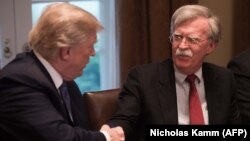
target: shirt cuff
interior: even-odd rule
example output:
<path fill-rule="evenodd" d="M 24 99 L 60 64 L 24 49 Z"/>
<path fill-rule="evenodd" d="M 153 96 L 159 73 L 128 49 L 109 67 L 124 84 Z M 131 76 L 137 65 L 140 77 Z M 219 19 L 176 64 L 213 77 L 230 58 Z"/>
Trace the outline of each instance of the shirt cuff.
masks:
<path fill-rule="evenodd" d="M 101 130 L 100 132 L 103 133 L 106 139 L 106 141 L 111 141 L 111 138 L 108 132 L 106 131 Z"/>

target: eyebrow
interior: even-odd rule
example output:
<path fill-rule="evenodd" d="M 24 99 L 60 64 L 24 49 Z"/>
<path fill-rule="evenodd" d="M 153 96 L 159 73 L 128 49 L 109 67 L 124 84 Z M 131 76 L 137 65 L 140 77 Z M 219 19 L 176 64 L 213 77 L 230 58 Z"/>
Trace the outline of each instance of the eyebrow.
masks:
<path fill-rule="evenodd" d="M 193 34 L 189 34 L 186 36 L 191 37 L 199 37 L 199 35 Z M 174 33 L 172 34 L 184 36 L 183 34 L 179 33 Z"/>

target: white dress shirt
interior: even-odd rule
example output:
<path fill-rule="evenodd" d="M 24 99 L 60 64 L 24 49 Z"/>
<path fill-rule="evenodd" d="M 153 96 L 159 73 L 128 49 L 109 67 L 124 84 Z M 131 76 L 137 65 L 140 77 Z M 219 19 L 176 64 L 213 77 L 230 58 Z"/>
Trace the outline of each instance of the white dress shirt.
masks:
<path fill-rule="evenodd" d="M 53 82 L 58 90 L 59 92 L 59 88 L 63 82 L 63 78 L 62 77 L 53 67 L 50 63 L 41 56 L 38 52 L 34 51 L 34 52 L 36 56 L 46 69 L 50 75 L 52 79 Z"/>
<path fill-rule="evenodd" d="M 175 72 L 175 77 L 176 83 L 175 81 L 176 88 L 177 100 L 178 118 L 178 123 L 183 125 L 186 124 L 190 124 L 189 117 L 189 85 L 187 81 L 185 81 L 187 75 L 186 75 L 182 73 L 175 67 L 174 66 Z M 194 74 L 196 75 L 198 79 L 195 80 L 196 89 L 197 89 L 200 100 L 203 113 L 204 121 L 206 125 L 209 124 L 208 121 L 208 117 L 207 104 L 205 95 L 205 91 L 204 80 L 202 76 L 202 68 L 201 68 Z"/>

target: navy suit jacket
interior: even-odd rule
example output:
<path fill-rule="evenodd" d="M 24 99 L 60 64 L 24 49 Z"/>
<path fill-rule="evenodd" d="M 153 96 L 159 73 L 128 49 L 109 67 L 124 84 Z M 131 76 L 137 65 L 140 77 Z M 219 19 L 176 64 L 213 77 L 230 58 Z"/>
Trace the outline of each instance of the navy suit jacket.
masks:
<path fill-rule="evenodd" d="M 72 115 L 74 120 L 73 124 L 69 119 L 66 110 L 61 100 L 60 95 L 53 82 L 48 72 L 36 57 L 33 52 L 29 52 L 20 54 L 10 63 L 0 71 L 0 139 L 4 141 L 41 141 L 39 140 L 48 141 L 104 141 L 106 140 L 103 134 L 97 131 L 89 131 L 87 125 L 86 115 L 84 107 L 83 98 L 77 86 L 74 81 L 67 82 L 71 100 Z"/>
<path fill-rule="evenodd" d="M 237 93 L 239 109 L 241 114 L 242 122 L 242 123 L 250 125 L 250 61 L 249 63 L 250 57 L 250 49 L 248 49 L 246 50 L 231 60 L 228 65 L 228 68 L 234 71 L 235 76 L 237 84 Z"/>
<path fill-rule="evenodd" d="M 140 66 L 131 70 L 123 87 L 122 91 L 119 96 L 119 109 L 109 122 L 111 126 L 119 125 L 123 127 L 127 139 L 130 140 L 130 136 L 133 141 L 141 141 L 145 140 L 145 126 L 155 124 L 178 124 L 177 99 L 176 94 L 175 79 L 172 59 L 169 59 L 164 62 Z M 207 63 L 203 63 L 203 75 L 206 95 L 209 124 L 213 125 L 218 124 L 231 124 L 240 122 L 239 112 L 236 104 L 235 93 L 235 84 L 233 74 L 229 70 Z"/>

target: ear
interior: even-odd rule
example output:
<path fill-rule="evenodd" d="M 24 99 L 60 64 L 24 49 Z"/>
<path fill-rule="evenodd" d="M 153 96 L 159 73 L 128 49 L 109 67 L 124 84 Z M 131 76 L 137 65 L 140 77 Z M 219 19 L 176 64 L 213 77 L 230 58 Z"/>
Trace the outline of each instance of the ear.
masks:
<path fill-rule="evenodd" d="M 217 43 L 213 42 L 210 42 L 208 46 L 207 47 L 207 55 L 211 54 L 217 46 Z"/>
<path fill-rule="evenodd" d="M 70 48 L 68 47 L 63 47 L 59 49 L 59 55 L 62 60 L 68 60 L 68 59 L 70 56 Z"/>

